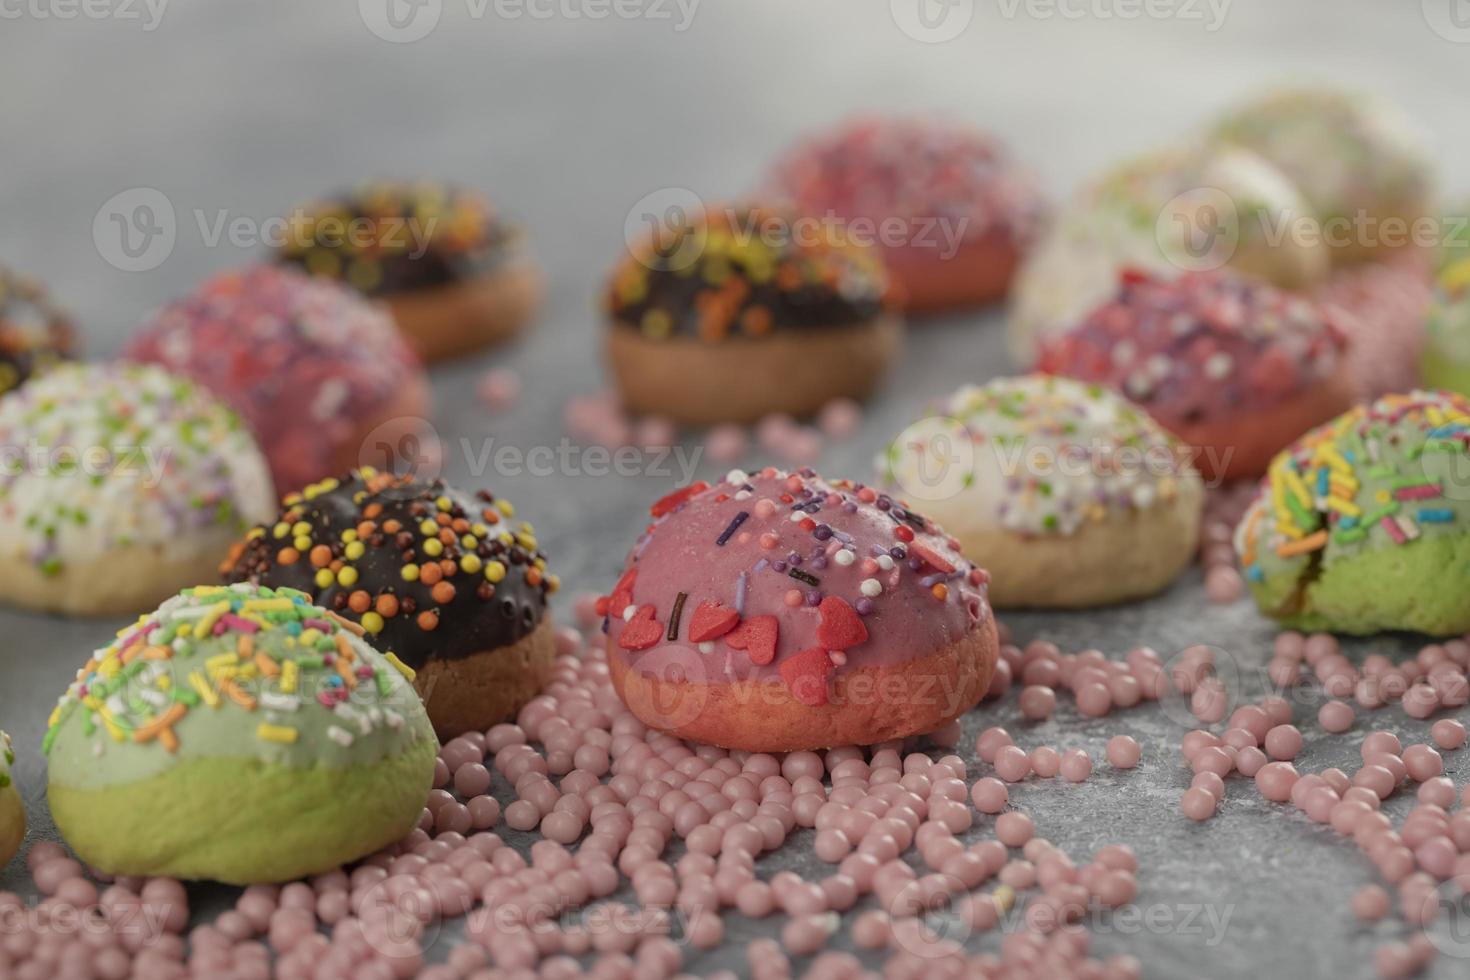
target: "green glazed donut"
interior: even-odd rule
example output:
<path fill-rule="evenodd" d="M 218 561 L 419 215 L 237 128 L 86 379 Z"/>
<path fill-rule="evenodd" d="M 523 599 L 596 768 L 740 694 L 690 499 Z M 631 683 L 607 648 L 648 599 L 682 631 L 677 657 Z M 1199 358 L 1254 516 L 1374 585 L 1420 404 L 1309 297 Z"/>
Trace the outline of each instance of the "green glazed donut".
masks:
<path fill-rule="evenodd" d="M 1236 532 L 1236 546 L 1250 589 L 1263 613 L 1292 628 L 1359 634 L 1402 629 L 1443 637 L 1470 631 L 1470 460 L 1470 401 L 1454 393 L 1420 391 L 1363 404 L 1309 433 L 1274 459 L 1266 479 Z"/>
<path fill-rule="evenodd" d="M 10 737 L 0 730 L 0 871 L 4 868 L 18 851 L 26 832 L 26 820 L 24 808 L 10 772 L 14 759 Z"/>
<path fill-rule="evenodd" d="M 412 670 L 360 640 L 360 629 L 294 590 L 238 585 L 188 589 L 120 633 L 118 639 L 88 660 L 52 715 L 42 749 L 50 756 L 48 797 L 57 828 L 83 861 L 109 874 L 216 880 L 233 884 L 280 882 L 330 870 L 394 842 L 413 829 L 431 786 L 438 741 L 411 684 Z"/>

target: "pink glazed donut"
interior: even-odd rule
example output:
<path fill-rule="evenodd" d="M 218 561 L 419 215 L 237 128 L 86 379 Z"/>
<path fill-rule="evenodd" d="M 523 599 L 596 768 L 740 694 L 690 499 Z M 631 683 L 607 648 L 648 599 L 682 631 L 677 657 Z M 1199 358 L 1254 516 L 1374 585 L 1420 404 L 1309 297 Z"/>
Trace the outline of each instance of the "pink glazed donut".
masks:
<path fill-rule="evenodd" d="M 164 307 L 131 341 L 123 355 L 131 361 L 156 363 L 196 381 L 233 407 L 249 425 L 268 460 L 277 489 L 283 494 L 365 464 L 385 462 L 377 456 L 363 457 L 382 443 L 396 451 L 421 430 L 429 405 L 428 382 L 421 365 L 385 311 L 344 286 L 283 267 L 262 265 L 224 273 L 207 281 L 194 294 Z"/>
<path fill-rule="evenodd" d="M 988 573 L 962 558 L 956 541 L 898 500 L 856 483 L 824 481 L 809 469 L 790 474 L 770 468 L 752 476 L 735 470 L 714 487 L 700 481 L 660 499 L 651 509 L 653 522 L 634 547 L 618 585 L 598 605 L 605 618 L 612 683 L 635 716 L 653 728 L 716 745 L 761 753 L 887 741 L 933 730 L 974 707 L 988 687 L 998 655 L 996 625 L 988 603 Z"/>

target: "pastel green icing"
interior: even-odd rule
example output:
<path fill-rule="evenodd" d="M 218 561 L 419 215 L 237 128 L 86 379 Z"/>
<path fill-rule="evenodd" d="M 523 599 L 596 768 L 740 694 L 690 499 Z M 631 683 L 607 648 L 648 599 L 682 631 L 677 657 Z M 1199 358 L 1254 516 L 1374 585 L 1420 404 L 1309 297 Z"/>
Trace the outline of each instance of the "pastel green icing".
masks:
<path fill-rule="evenodd" d="M 398 754 L 378 761 L 348 766 L 286 767 L 244 758 L 222 760 L 198 757 L 182 760 L 164 772 L 124 785 L 79 790 L 53 782 L 48 791 L 50 809 L 67 842 L 90 864 L 118 874 L 216 880 L 237 885 L 286 881 L 330 870 L 397 841 L 412 830 L 429 792 L 437 746 L 433 739 L 419 739 Z"/>

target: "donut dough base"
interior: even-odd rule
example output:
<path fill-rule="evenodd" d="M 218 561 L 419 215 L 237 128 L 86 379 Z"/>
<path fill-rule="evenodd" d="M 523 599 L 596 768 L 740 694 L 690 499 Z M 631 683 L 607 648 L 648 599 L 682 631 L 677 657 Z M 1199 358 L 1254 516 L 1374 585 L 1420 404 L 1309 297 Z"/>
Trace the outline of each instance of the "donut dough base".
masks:
<path fill-rule="evenodd" d="M 911 313 L 930 314 L 987 304 L 1005 297 L 1020 260 L 1020 252 L 1015 242 L 1001 235 L 990 235 L 962 244 L 953 255 L 945 259 L 933 249 L 913 247 L 889 250 L 884 254 L 890 277 L 902 291 L 904 310 Z"/>
<path fill-rule="evenodd" d="M 512 644 L 454 659 L 431 658 L 418 672 L 413 684 L 423 701 L 437 735 L 442 741 L 471 730 L 483 731 L 496 724 L 513 720 L 519 709 L 539 693 L 548 680 L 555 656 L 555 637 L 551 619 L 548 615 L 528 634 Z"/>
<path fill-rule="evenodd" d="M 608 328 L 608 356 L 626 409 L 632 413 L 662 415 L 682 424 L 701 426 L 722 423 L 751 423 L 772 412 L 808 417 L 837 397 L 862 399 L 874 390 L 901 347 L 901 325 L 897 318 L 884 316 L 864 324 L 820 329 L 778 331 L 761 338 L 733 337 L 717 343 L 679 337 L 666 340 L 648 340 L 634 327 L 615 323 Z"/>
<path fill-rule="evenodd" d="M 417 290 L 387 297 L 386 302 L 404 337 L 423 360 L 430 363 L 461 356 L 505 342 L 520 333 L 533 317 L 541 303 L 544 290 L 543 277 L 537 266 L 527 260 L 520 260 L 473 280 L 426 290 Z"/>
<path fill-rule="evenodd" d="M 396 756 L 369 765 L 305 768 L 266 765 L 252 758 L 186 758 L 162 774 L 133 783 L 92 790 L 72 789 L 52 782 L 47 793 L 53 817 L 66 842 L 86 864 L 113 875 L 165 876 L 242 885 L 283 882 L 331 870 L 402 839 L 416 825 L 432 782 L 433 762 L 439 746 L 423 737 Z"/>
<path fill-rule="evenodd" d="M 1431 636 L 1454 636 L 1470 630 L 1470 533 L 1451 536 L 1426 537 L 1391 548 L 1357 554 L 1330 556 L 1320 564 L 1307 561 L 1294 563 L 1292 573 L 1279 573 L 1261 582 L 1247 581 L 1261 611 L 1287 628 L 1364 635 L 1390 630 L 1411 630 Z"/>
<path fill-rule="evenodd" d="M 735 681 L 707 684 L 674 677 L 658 678 L 626 664 L 622 650 L 608 651 L 613 686 L 635 715 L 650 727 L 692 740 L 727 748 L 758 752 L 810 750 L 852 744 L 870 744 L 932 731 L 972 709 L 988 689 L 998 656 L 998 644 L 993 617 L 939 651 L 896 665 L 839 669 L 829 689 L 829 703 L 813 707 L 797 701 L 783 679 Z"/>
<path fill-rule="evenodd" d="M 0 871 L 2 871 L 18 851 L 26 833 L 26 817 L 23 804 L 13 781 L 11 784 L 0 789 Z"/>
<path fill-rule="evenodd" d="M 0 594 L 8 604 L 43 612 L 92 617 L 133 615 L 148 612 L 181 589 L 217 580 L 219 565 L 240 533 L 223 527 L 185 533 L 188 554 L 179 555 L 180 543 L 122 546 L 87 560 L 66 559 L 58 574 L 46 575 L 14 546 L 1 548 L 6 557 L 0 561 Z"/>
<path fill-rule="evenodd" d="M 1181 481 L 1179 494 L 1172 501 L 1141 511 L 1113 513 L 1104 521 L 1085 523 L 1073 535 L 1031 536 L 980 522 L 978 513 L 933 515 L 961 542 L 963 553 L 990 572 L 989 600 L 995 608 L 1081 608 L 1121 603 L 1162 592 L 1192 561 L 1197 548 L 1204 490 L 1198 480 Z"/>

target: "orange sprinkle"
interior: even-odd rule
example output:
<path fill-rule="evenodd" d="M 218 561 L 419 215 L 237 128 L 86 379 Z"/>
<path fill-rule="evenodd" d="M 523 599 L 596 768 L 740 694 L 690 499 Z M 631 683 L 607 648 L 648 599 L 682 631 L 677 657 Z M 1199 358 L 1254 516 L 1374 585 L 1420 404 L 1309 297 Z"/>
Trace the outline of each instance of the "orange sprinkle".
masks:
<path fill-rule="evenodd" d="M 948 589 L 946 583 L 936 583 L 932 586 L 931 591 L 934 597 L 939 600 L 944 600 L 948 594 Z"/>
<path fill-rule="evenodd" d="M 332 555 L 331 548 L 325 544 L 318 544 L 311 549 L 309 556 L 310 562 L 314 567 L 321 568 L 328 566 L 332 560 Z"/>
<path fill-rule="evenodd" d="M 184 717 L 188 709 L 182 704 L 175 703 L 171 705 L 160 715 L 150 722 L 136 729 L 133 734 L 134 741 L 140 743 L 151 741 Z"/>
<path fill-rule="evenodd" d="M 363 521 L 358 524 L 356 530 L 359 539 L 363 539 L 367 538 L 375 533 L 377 529 L 377 525 L 372 521 Z"/>
<path fill-rule="evenodd" d="M 363 512 L 365 517 L 371 520 L 375 519 L 382 513 L 383 507 L 382 503 L 374 502 L 366 507 Z"/>
<path fill-rule="evenodd" d="M 432 586 L 442 580 L 443 576 L 443 570 L 437 563 L 426 563 L 420 569 L 420 579 L 424 584 Z"/>
<path fill-rule="evenodd" d="M 396 596 L 386 593 L 377 598 L 375 606 L 377 612 L 385 618 L 391 618 L 397 615 L 399 611 L 399 602 Z"/>
<path fill-rule="evenodd" d="M 281 672 L 279 665 L 270 657 L 264 653 L 257 653 L 254 657 L 254 661 L 263 676 L 270 678 L 276 678 Z"/>
<path fill-rule="evenodd" d="M 242 661 L 251 659 L 254 655 L 254 641 L 253 636 L 247 633 L 242 633 L 238 635 L 237 644 L 237 654 Z"/>
<path fill-rule="evenodd" d="M 1325 546 L 1328 540 L 1328 533 L 1325 529 L 1294 541 L 1284 543 L 1275 549 L 1280 557 L 1289 557 L 1307 553 L 1317 550 Z"/>
<path fill-rule="evenodd" d="M 281 549 L 277 554 L 277 563 L 283 565 L 294 565 L 300 558 L 300 553 L 294 547 L 287 547 Z"/>
<path fill-rule="evenodd" d="M 419 628 L 427 632 L 435 630 L 437 628 L 439 621 L 438 615 L 432 611 L 424 611 L 419 614 L 416 621 Z"/>
<path fill-rule="evenodd" d="M 769 309 L 763 306 L 752 306 L 745 311 L 741 318 L 741 324 L 745 333 L 755 336 L 763 335 L 769 332 L 773 325 L 773 318 Z"/>
<path fill-rule="evenodd" d="M 348 605 L 351 610 L 360 614 L 368 611 L 372 605 L 372 598 L 369 593 L 363 590 L 355 590 L 348 598 Z"/>
<path fill-rule="evenodd" d="M 533 587 L 541 584 L 543 578 L 541 570 L 534 566 L 527 568 L 525 576 L 526 582 Z"/>
<path fill-rule="evenodd" d="M 440 581 L 431 589 L 431 596 L 435 602 L 444 605 L 452 602 L 457 593 L 455 586 L 451 583 L 447 581 Z"/>
<path fill-rule="evenodd" d="M 439 531 L 438 537 L 441 542 L 447 545 L 454 545 L 458 540 L 458 536 L 450 527 L 445 527 Z"/>
<path fill-rule="evenodd" d="M 233 680 L 226 679 L 220 682 L 220 688 L 228 697 L 247 710 L 254 711 L 257 705 L 256 699 L 235 684 Z"/>
<path fill-rule="evenodd" d="M 356 659 L 356 655 L 353 650 L 350 643 L 347 638 L 346 634 L 340 633 L 335 636 L 335 644 L 339 659 L 350 663 Z"/>
<path fill-rule="evenodd" d="M 482 512 L 482 517 L 485 522 L 492 525 L 499 523 L 501 518 L 498 511 L 491 507 L 487 507 Z"/>
<path fill-rule="evenodd" d="M 342 628 L 356 636 L 361 637 L 365 636 L 366 631 L 361 625 L 349 620 L 330 610 L 325 610 L 327 617 L 333 621 Z"/>
<path fill-rule="evenodd" d="M 402 528 L 401 523 L 395 519 L 389 519 L 383 523 L 382 528 L 386 534 L 397 534 Z"/>
<path fill-rule="evenodd" d="M 142 656 L 147 660 L 157 661 L 171 659 L 173 655 L 172 649 L 167 646 L 149 646 L 143 650 Z"/>
<path fill-rule="evenodd" d="M 177 736 L 170 727 L 159 731 L 158 738 L 163 747 L 170 753 L 175 753 L 180 745 L 179 740 Z"/>

